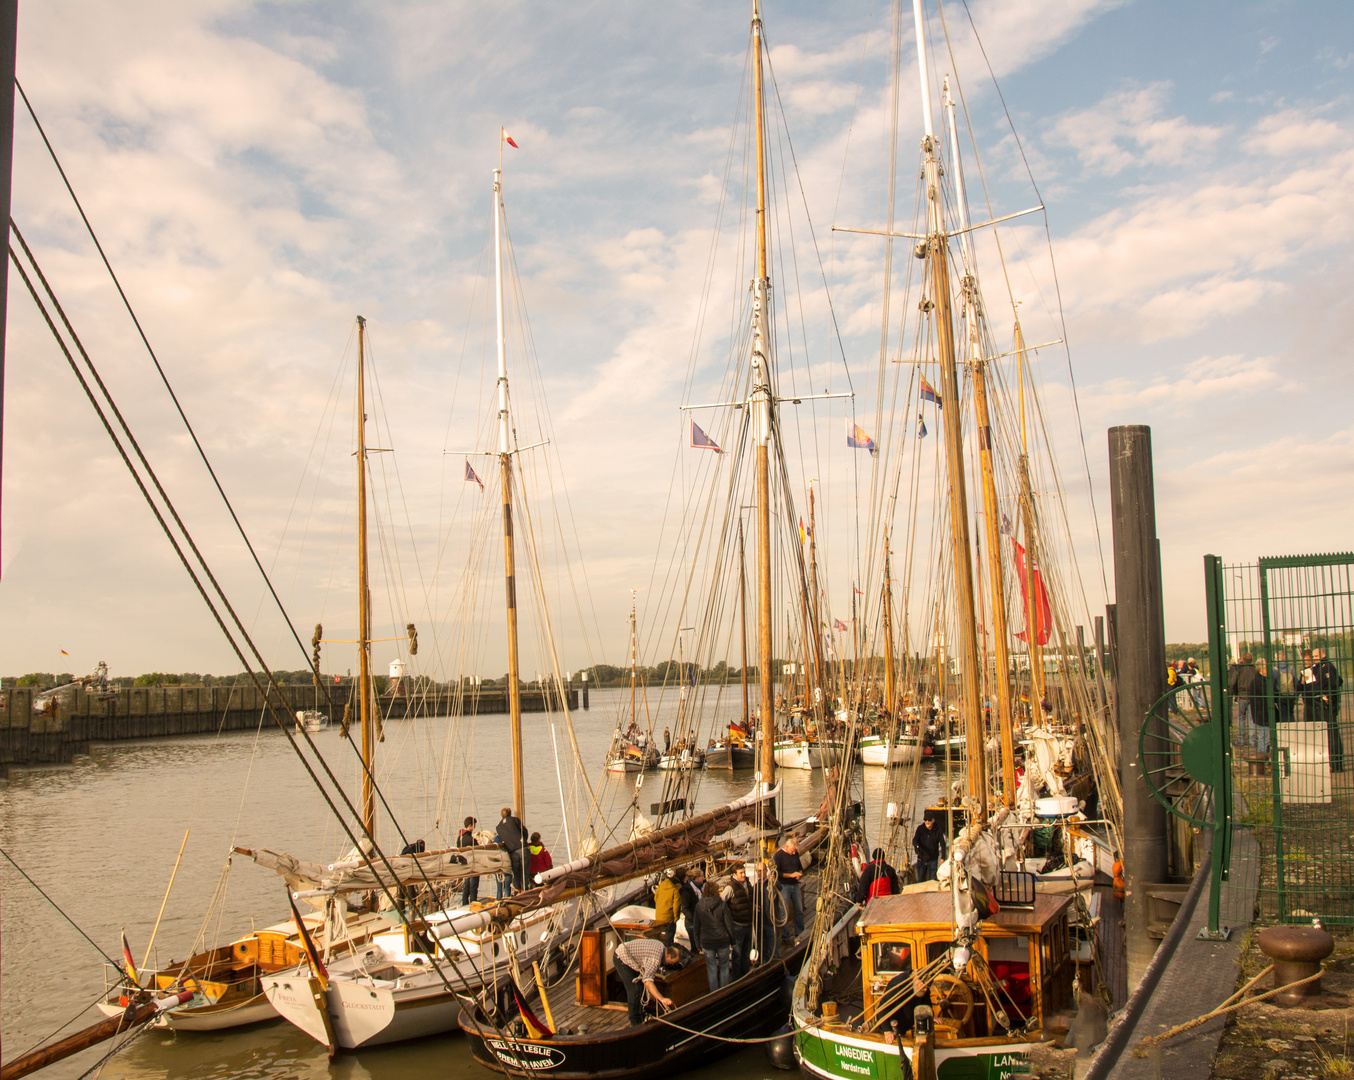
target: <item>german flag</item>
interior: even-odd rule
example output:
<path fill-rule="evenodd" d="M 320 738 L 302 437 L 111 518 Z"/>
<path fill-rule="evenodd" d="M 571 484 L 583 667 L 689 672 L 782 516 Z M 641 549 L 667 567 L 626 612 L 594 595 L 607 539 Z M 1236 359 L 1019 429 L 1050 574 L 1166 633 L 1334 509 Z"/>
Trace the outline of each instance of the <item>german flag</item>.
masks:
<path fill-rule="evenodd" d="M 517 985 L 514 977 L 510 973 L 509 978 L 511 982 L 514 1000 L 524 1023 L 529 1037 L 536 1039 L 553 1037 L 555 1033 L 549 1026 L 537 1017 Z"/>

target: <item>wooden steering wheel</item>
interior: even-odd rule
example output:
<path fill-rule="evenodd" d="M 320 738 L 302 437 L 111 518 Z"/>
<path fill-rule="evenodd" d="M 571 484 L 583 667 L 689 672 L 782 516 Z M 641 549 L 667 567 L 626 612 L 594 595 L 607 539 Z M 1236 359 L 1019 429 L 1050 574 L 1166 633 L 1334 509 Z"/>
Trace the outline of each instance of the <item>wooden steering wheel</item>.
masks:
<path fill-rule="evenodd" d="M 962 1027 L 972 1016 L 975 1005 L 974 992 L 959 978 L 952 975 L 943 974 L 935 977 L 930 984 L 929 993 L 931 1004 L 938 1014 L 946 1016 Z"/>

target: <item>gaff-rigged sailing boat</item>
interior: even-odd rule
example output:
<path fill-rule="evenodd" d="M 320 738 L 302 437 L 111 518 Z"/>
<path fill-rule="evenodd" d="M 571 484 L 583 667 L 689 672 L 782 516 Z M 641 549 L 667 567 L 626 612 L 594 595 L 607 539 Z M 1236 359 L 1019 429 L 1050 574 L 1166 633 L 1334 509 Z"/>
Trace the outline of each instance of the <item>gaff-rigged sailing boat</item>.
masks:
<path fill-rule="evenodd" d="M 758 720 L 749 742 L 757 751 L 754 792 L 727 807 L 666 826 L 646 839 L 649 852 L 667 852 L 674 867 L 701 861 L 716 888 L 745 861 L 755 885 L 746 898 L 749 941 L 742 945 L 743 971 L 711 989 L 706 963 L 688 958 L 661 973 L 661 988 L 673 1005 L 667 1013 L 630 1024 L 614 960 L 615 948 L 652 930 L 651 920 L 613 915 L 610 924 L 585 934 L 577 954 L 577 980 L 559 979 L 552 990 L 539 986 L 522 1013 L 523 1027 L 506 1040 L 485 1030 L 483 1015 L 467 1010 L 461 1022 L 477 1061 L 503 1073 L 539 1071 L 570 1080 L 597 1077 L 661 1077 L 722 1057 L 735 1048 L 734 1040 L 770 1034 L 784 1022 L 783 985 L 798 969 L 808 948 L 810 931 L 778 920 L 768 847 L 783 831 L 771 814 L 776 699 L 773 668 L 772 461 L 781 462 L 771 297 L 767 252 L 767 171 L 763 110 L 763 32 L 758 6 L 754 0 L 751 36 L 756 171 L 756 274 L 744 348 L 736 357 L 739 391 L 739 462 L 751 457 L 752 510 L 756 533 L 756 653 Z M 722 515 L 711 515 L 711 528 L 725 538 L 719 553 L 728 555 L 746 493 L 728 487 Z M 714 844 L 706 821 L 724 822 L 736 816 L 755 826 L 739 847 Z M 706 588 L 683 585 L 683 592 L 700 592 L 708 617 L 700 620 L 705 648 L 711 647 L 719 582 Z M 696 781 L 690 770 L 669 773 L 664 793 L 666 805 L 682 805 Z M 804 825 L 802 853 L 818 849 L 828 832 L 812 819 Z M 579 863 L 578 872 L 597 873 L 598 865 L 624 867 L 623 852 Z M 819 900 L 815 873 L 804 879 L 804 911 L 814 910 Z M 538 876 L 543 885 L 569 880 L 567 866 Z M 835 900 L 824 896 L 822 906 L 834 911 Z M 716 569 L 723 582 L 727 566 Z"/>
<path fill-rule="evenodd" d="M 948 491 L 949 557 L 961 689 L 959 707 L 966 745 L 962 801 L 946 810 L 964 822 L 936 882 L 923 882 L 854 907 L 836 922 L 820 914 L 817 942 L 794 989 L 793 1016 L 799 1060 L 807 1075 L 835 1080 L 868 1075 L 886 1080 L 912 1076 L 919 1046 L 931 1048 L 938 1075 L 1007 1077 L 1022 1071 L 1020 1060 L 1036 1044 L 1053 1038 L 1058 1013 L 1072 1005 L 1075 965 L 1068 945 L 1079 894 L 1045 892 L 1021 858 L 1035 812 L 1030 795 L 1038 784 L 1061 790 L 1061 778 L 1035 753 L 1027 756 L 1025 780 L 1018 792 L 1015 780 L 1013 666 L 1006 649 L 1005 597 L 993 460 L 996 431 L 989 416 L 988 348 L 951 103 L 946 96 L 951 144 L 949 169 L 942 169 L 940 144 L 933 127 L 922 1 L 913 0 L 913 14 L 923 105 L 922 173 L 927 224 L 914 253 L 927 263 L 925 311 L 938 365 L 944 434 L 943 482 Z M 970 537 L 956 327 L 960 320 L 969 329 L 968 354 L 987 540 L 997 652 L 991 677 L 978 639 L 984 618 Z M 1025 584 L 1032 675 L 1042 691 L 1038 602 L 1028 579 Z M 1020 459 L 1021 504 L 1029 551 L 1034 518 L 1024 445 Z M 996 697 L 995 732 L 985 731 L 985 702 Z M 936 663 L 936 690 L 943 703 L 947 664 Z M 951 273 L 952 243 L 958 238 L 963 275 Z M 1061 695 L 1067 713 L 1087 713 L 1070 692 Z M 933 1036 L 916 1017 L 922 1007 L 933 1011 Z M 895 7 L 895 49 L 902 42 L 902 14 Z M 1042 720 L 1042 693 L 1031 700 L 1036 716 Z M 946 206 L 957 208 L 957 226 L 946 221 Z M 1000 766 L 988 775 L 994 749 Z"/>
<path fill-rule="evenodd" d="M 406 922 L 309 978 L 279 976 L 265 981 L 265 991 L 279 1013 L 334 1050 L 378 1045 L 453 1030 L 463 1001 L 503 982 L 512 970 L 531 965 L 555 939 L 568 940 L 587 919 L 578 905 L 527 909 L 505 925 L 488 922 L 466 929 L 459 921 L 470 913 L 463 907 L 443 907 L 417 923 Z M 497 361 L 498 447 L 503 531 L 508 670 L 507 685 L 513 771 L 513 809 L 520 821 L 526 802 L 523 769 L 515 532 L 513 522 L 513 457 L 517 454 L 509 412 L 509 394 L 504 325 L 502 169 L 495 170 L 493 187 Z M 437 887 L 460 879 L 509 869 L 507 852 L 476 848 L 409 856 L 409 874 L 397 882 L 373 881 L 367 887 L 392 885 Z M 355 887 L 349 882 L 321 884 L 317 891 L 338 895 Z M 366 440 L 360 434 L 358 455 L 360 491 Z M 364 808 L 373 809 L 366 801 L 371 766 L 364 776 Z M 365 503 L 360 494 L 359 529 L 365 525 Z M 368 613 L 364 606 L 362 638 L 366 649 Z M 370 835 L 375 826 L 374 812 L 366 824 Z M 367 658 L 363 656 L 363 682 L 366 686 Z M 364 724 L 364 755 L 369 748 Z"/>

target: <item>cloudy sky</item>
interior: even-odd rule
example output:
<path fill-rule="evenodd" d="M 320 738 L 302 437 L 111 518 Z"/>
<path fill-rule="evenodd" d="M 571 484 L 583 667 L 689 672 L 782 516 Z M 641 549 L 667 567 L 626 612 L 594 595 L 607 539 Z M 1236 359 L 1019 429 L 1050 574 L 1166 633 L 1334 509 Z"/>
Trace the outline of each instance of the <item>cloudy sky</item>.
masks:
<path fill-rule="evenodd" d="M 476 534 L 461 452 L 485 447 L 493 376 L 484 342 L 486 237 L 500 124 L 521 145 L 506 159 L 505 198 L 535 360 L 521 378 L 522 432 L 544 431 L 557 502 L 541 529 L 565 537 L 576 561 L 559 595 L 582 610 L 592 638 L 563 634 L 564 666 L 623 659 L 628 590 L 662 578 L 660 553 L 684 436 L 678 406 L 718 386 L 717 367 L 691 358 L 726 341 L 736 262 L 707 277 L 712 230 L 740 214 L 739 111 L 748 31 L 741 4 L 166 3 L 23 3 L 17 71 L 223 484 L 306 638 L 318 619 L 336 636 L 351 622 L 350 395 L 354 315 L 368 318 L 378 383 L 382 545 L 401 551 L 392 600 L 376 601 L 387 623 L 449 621 L 464 604 L 455 569 Z M 1347 407 L 1354 221 L 1354 21 L 1344 3 L 1189 4 L 975 0 L 969 9 L 986 54 L 976 49 L 963 5 L 945 5 L 953 59 L 933 18 L 935 76 L 957 70 L 995 214 L 1044 203 L 1081 417 L 1070 407 L 1067 355 L 1051 349 L 1040 362 L 1091 609 L 1105 602 L 1081 438 L 1108 559 L 1107 427 L 1132 422 L 1152 425 L 1170 640 L 1204 636 L 1201 558 L 1350 549 L 1354 424 Z M 87 670 L 103 658 L 118 672 L 239 670 L 11 272 L 5 430 L 0 665 L 4 672 Z M 808 364 L 817 391 L 857 387 L 856 415 L 877 417 L 879 247 L 831 228 L 881 224 L 888 131 L 889 13 L 877 4 L 766 2 L 772 69 L 799 173 L 787 198 L 812 225 L 842 339 Z M 273 663 L 298 668 L 227 523 L 22 105 L 16 120 L 14 216 L 196 536 Z M 1041 221 L 1009 230 L 1016 284 L 1035 341 L 1056 326 L 1056 303 L 1049 262 Z M 919 129 L 915 67 L 908 58 L 899 109 L 899 220 L 910 215 Z M 819 280 L 811 237 L 801 228 L 793 242 L 801 284 Z M 821 407 L 836 444 L 844 413 Z M 734 190 L 720 202 L 732 144 Z M 809 352 L 833 335 L 806 330 Z M 803 309 L 822 324 L 825 301 Z"/>

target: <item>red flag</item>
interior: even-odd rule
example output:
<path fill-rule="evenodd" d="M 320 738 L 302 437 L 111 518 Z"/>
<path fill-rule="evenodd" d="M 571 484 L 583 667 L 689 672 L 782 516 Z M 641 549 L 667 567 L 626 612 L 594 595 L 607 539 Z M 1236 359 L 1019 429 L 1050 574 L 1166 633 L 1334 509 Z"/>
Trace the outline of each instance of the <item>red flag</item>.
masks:
<path fill-rule="evenodd" d="M 322 988 L 327 990 L 328 978 L 328 973 L 307 930 L 289 889 L 287 893 L 294 920 L 313 972 L 319 978 Z"/>
<path fill-rule="evenodd" d="M 1049 599 L 1036 561 L 1033 566 L 1033 579 L 1037 603 L 1034 608 L 1034 624 L 1037 634 L 1038 642 L 1041 646 L 1049 643 L 1051 632 L 1051 609 Z M 1016 571 L 1021 585 L 1025 609 L 1027 613 L 1027 631 L 1029 624 L 1028 614 L 1032 606 L 1026 591 L 1028 586 L 1025 559 L 1025 549 L 1012 538 Z M 1028 641 L 1026 630 L 1014 635 L 1022 641 Z"/>
<path fill-rule="evenodd" d="M 507 144 L 515 148 L 520 148 L 516 142 L 514 141 L 512 137 L 506 135 L 505 132 L 504 138 Z"/>

